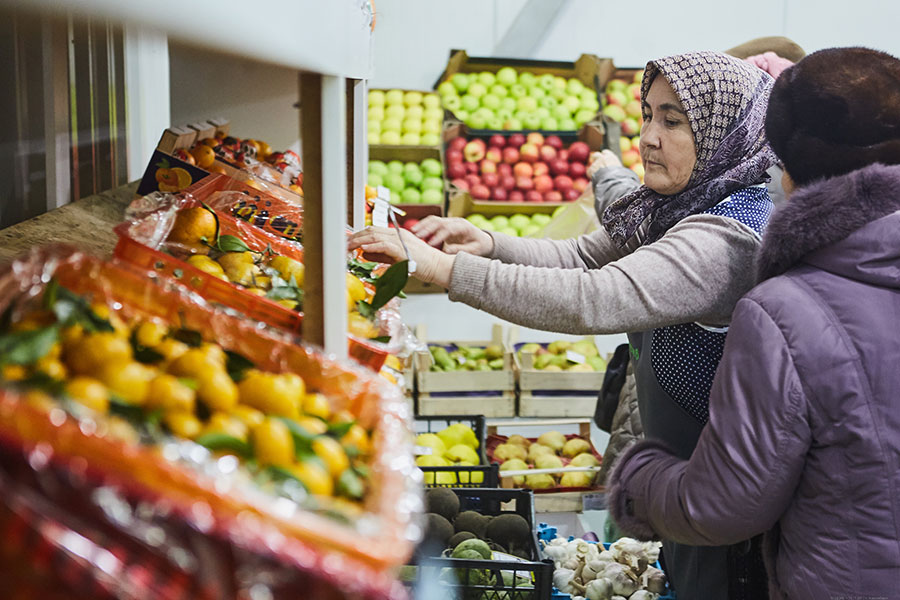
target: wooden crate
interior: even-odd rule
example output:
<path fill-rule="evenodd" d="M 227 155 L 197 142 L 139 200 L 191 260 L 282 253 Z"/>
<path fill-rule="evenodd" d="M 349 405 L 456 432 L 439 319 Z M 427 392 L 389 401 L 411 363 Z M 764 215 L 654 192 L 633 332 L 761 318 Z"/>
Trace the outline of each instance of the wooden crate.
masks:
<path fill-rule="evenodd" d="M 596 510 L 605 508 L 606 489 L 601 486 L 590 490 L 578 491 L 550 492 L 538 492 L 533 494 L 535 513 L 582 512 L 586 510 Z M 501 420 L 493 420 L 486 423 L 488 436 L 497 434 L 498 427 L 523 426 L 542 426 L 555 427 L 561 425 L 578 425 L 578 435 L 590 441 L 590 419 L 582 418 L 574 419 L 554 419 L 522 421 L 518 420 L 505 421 Z M 500 473 L 500 488 L 513 488 L 512 477 L 514 472 Z M 536 473 L 543 472 L 550 472 L 550 470 L 530 470 Z"/>
<path fill-rule="evenodd" d="M 415 353 L 415 374 L 417 414 L 425 416 L 432 415 L 478 414 L 493 418 L 514 416 L 516 407 L 515 384 L 512 352 L 504 342 L 502 325 L 496 323 L 492 329 L 492 340 L 472 342 L 431 342 L 432 345 L 439 344 L 445 345 L 454 344 L 473 346 L 501 345 L 504 349 L 504 368 L 499 371 L 466 371 L 442 372 L 430 371 L 434 360 L 427 349 Z M 416 333 L 420 340 L 425 340 L 424 327 L 418 327 Z"/>

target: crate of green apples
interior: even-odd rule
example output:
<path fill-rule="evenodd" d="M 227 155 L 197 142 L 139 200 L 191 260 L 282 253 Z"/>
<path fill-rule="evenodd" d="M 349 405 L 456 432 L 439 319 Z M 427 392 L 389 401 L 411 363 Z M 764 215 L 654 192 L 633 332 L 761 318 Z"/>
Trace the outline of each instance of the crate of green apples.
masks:
<path fill-rule="evenodd" d="M 492 327 L 492 339 L 488 341 L 472 342 L 429 342 L 427 351 L 423 349 L 416 352 L 414 356 L 417 409 L 418 415 L 482 414 L 488 417 L 509 417 L 515 415 L 515 384 L 512 352 L 504 342 L 503 329 L 499 323 Z M 423 327 L 419 327 L 415 333 L 420 340 L 426 338 Z"/>
<path fill-rule="evenodd" d="M 442 105 L 455 120 L 465 123 L 474 129 L 495 131 L 514 130 L 575 131 L 588 122 L 596 121 L 600 110 L 599 91 L 615 70 L 612 61 L 591 55 L 583 55 L 574 62 L 522 60 L 503 58 L 469 57 L 466 52 L 457 50 L 452 53 L 447 66 L 436 86 Z"/>
<path fill-rule="evenodd" d="M 517 237 L 538 237 L 544 226 L 552 220 L 552 216 L 545 213 L 536 213 L 529 215 L 520 213 L 516 213 L 509 216 L 503 215 L 495 215 L 489 218 L 479 213 L 474 213 L 464 218 L 480 229 L 487 231 L 493 231 Z"/>
<path fill-rule="evenodd" d="M 398 148 L 370 147 L 367 180 L 368 185 L 375 188 L 383 186 L 389 190 L 389 201 L 407 214 L 398 216 L 398 221 L 401 227 L 410 227 L 426 216 L 443 214 L 444 196 L 443 170 L 440 151 L 436 148 Z"/>
<path fill-rule="evenodd" d="M 426 91 L 394 89 L 387 90 L 373 89 L 368 93 L 368 124 L 367 137 L 369 145 L 404 146 L 439 146 L 440 136 L 444 114 L 438 94 Z"/>
<path fill-rule="evenodd" d="M 590 416 L 594 414 L 597 396 L 603 382 L 606 368 L 606 360 L 599 352 L 592 338 L 586 338 L 578 341 L 558 340 L 547 344 L 531 343 L 514 344 L 514 362 L 519 384 L 520 396 L 518 415 L 532 417 L 569 417 Z"/>

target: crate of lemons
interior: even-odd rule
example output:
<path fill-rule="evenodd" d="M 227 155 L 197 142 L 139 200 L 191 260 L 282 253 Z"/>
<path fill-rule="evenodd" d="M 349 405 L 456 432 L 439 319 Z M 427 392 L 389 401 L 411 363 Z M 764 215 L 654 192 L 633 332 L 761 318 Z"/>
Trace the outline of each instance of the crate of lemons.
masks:
<path fill-rule="evenodd" d="M 556 470 L 551 472 L 517 475 L 504 479 L 512 479 L 514 486 L 533 489 L 572 488 L 588 488 L 592 486 L 595 476 L 594 470 L 566 470 L 571 467 L 592 468 L 599 467 L 601 461 L 593 454 L 591 443 L 582 437 L 569 437 L 557 431 L 549 431 L 542 434 L 534 442 L 520 435 L 512 435 L 504 442 L 494 447 L 490 457 L 492 461 L 500 463 L 499 471 L 502 479 L 505 472 L 513 471 L 540 470 Z"/>
<path fill-rule="evenodd" d="M 0 384 L 25 390 L 30 400 L 46 407 L 60 406 L 75 417 L 104 418 L 116 435 L 128 442 L 160 444 L 170 436 L 190 440 L 209 449 L 215 455 L 236 455 L 262 488 L 297 499 L 296 484 L 308 493 L 299 495 L 306 507 L 338 507 L 342 516 L 358 515 L 367 486 L 371 436 L 348 411 L 333 412 L 328 397 L 308 389 L 300 375 L 259 370 L 245 357 L 202 339 L 200 332 L 175 328 L 153 319 L 126 320 L 103 304 L 92 303 L 51 282 L 41 309 L 32 311 L 0 333 Z"/>
<path fill-rule="evenodd" d="M 415 441 L 421 454 L 416 458 L 416 464 L 420 467 L 449 467 L 454 466 L 467 467 L 478 466 L 482 463 L 478 450 L 480 444 L 473 430 L 467 424 L 455 423 L 436 433 L 423 433 L 418 435 Z M 483 473 L 463 471 L 459 472 L 447 471 L 426 472 L 424 476 L 426 485 L 447 486 L 457 484 L 481 484 L 484 479 Z"/>
<path fill-rule="evenodd" d="M 220 235 L 217 215 L 210 209 L 200 206 L 179 211 L 166 241 L 188 249 L 191 253 L 186 259 L 187 263 L 209 275 L 242 287 L 248 293 L 267 298 L 289 309 L 302 312 L 305 265 L 298 260 L 277 254 L 269 247 L 262 251 L 251 250 L 244 241 L 234 235 Z M 376 288 L 365 284 L 377 282 L 379 278 L 373 273 L 378 264 L 351 259 L 346 275 L 348 322 L 348 332 L 363 339 L 373 339 L 380 335 L 373 321 L 374 311 L 381 307 L 373 305 Z M 396 293 L 387 295 L 389 300 L 403 288 L 401 284 Z"/>

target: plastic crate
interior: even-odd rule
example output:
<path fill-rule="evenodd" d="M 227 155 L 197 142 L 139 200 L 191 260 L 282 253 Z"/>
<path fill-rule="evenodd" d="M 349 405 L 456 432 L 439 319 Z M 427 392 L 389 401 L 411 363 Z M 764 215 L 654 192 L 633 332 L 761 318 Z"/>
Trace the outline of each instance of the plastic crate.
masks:
<path fill-rule="evenodd" d="M 539 523 L 537 528 L 536 535 L 537 539 L 544 542 L 548 542 L 557 537 L 557 528 L 550 526 L 545 523 Z M 550 598 L 554 600 L 571 600 L 571 595 L 560 591 L 556 588 L 552 587 Z M 677 600 L 676 593 L 667 586 L 667 594 L 659 596 L 657 600 Z M 604 549 L 609 549 L 611 545 L 610 543 L 602 542 Z M 661 564 L 657 562 L 651 565 L 658 569 L 662 569 Z M 574 536 L 569 536 L 568 541 L 574 540 Z M 587 539 L 588 543 L 599 543 Z"/>
<path fill-rule="evenodd" d="M 426 487 L 499 488 L 499 465 L 488 463 L 485 451 L 485 417 L 481 415 L 444 415 L 442 416 L 424 416 L 416 417 L 414 427 L 416 433 L 435 433 L 454 423 L 463 423 L 467 425 L 474 431 L 479 444 L 478 452 L 481 463 L 477 466 L 420 467 L 424 473 L 444 473 L 449 472 L 456 475 L 456 483 L 450 482 L 438 482 L 437 474 L 430 483 L 426 481 Z M 481 474 L 480 481 L 473 481 L 478 478 L 474 474 Z"/>
<path fill-rule="evenodd" d="M 473 510 L 485 515 L 519 514 L 527 521 L 532 530 L 532 542 L 529 546 L 530 560 L 476 560 L 445 558 L 421 557 L 417 560 L 415 578 L 407 582 L 413 589 L 414 597 L 430 600 L 456 599 L 463 600 L 546 600 L 551 597 L 553 568 L 552 561 L 542 559 L 540 549 L 534 534 L 535 520 L 532 494 L 530 490 L 483 489 L 453 489 L 460 500 L 460 511 Z M 512 586 L 502 586 L 502 572 L 514 574 Z M 447 568 L 456 574 L 457 582 L 448 581 L 440 576 L 448 574 Z M 475 582 L 479 571 L 488 571 L 487 581 Z M 528 577 L 530 584 L 515 583 L 515 577 Z"/>

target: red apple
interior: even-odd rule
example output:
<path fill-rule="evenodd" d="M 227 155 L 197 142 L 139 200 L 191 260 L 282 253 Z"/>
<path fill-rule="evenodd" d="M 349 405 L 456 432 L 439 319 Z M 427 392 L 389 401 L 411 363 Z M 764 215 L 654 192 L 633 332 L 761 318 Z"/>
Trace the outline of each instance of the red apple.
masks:
<path fill-rule="evenodd" d="M 502 158 L 504 163 L 510 164 L 514 164 L 520 160 L 520 154 L 518 149 L 514 147 L 505 147 L 502 152 Z"/>
<path fill-rule="evenodd" d="M 568 163 L 568 175 L 573 178 L 584 177 L 586 173 L 586 166 L 582 163 L 576 162 Z"/>
<path fill-rule="evenodd" d="M 518 148 L 526 142 L 526 139 L 524 135 L 520 133 L 510 135 L 508 139 L 507 146 L 515 148 Z"/>
<path fill-rule="evenodd" d="M 628 137 L 633 137 L 639 134 L 641 126 L 640 122 L 636 118 L 628 117 L 620 123 L 622 134 Z"/>
<path fill-rule="evenodd" d="M 495 173 L 491 172 L 483 173 L 481 178 L 483 184 L 490 188 L 496 188 L 499 184 L 499 176 Z"/>
<path fill-rule="evenodd" d="M 530 178 L 533 176 L 533 167 L 529 163 L 523 162 L 518 162 L 513 168 L 513 173 L 517 178 L 521 177 L 525 177 Z"/>
<path fill-rule="evenodd" d="M 526 143 L 519 148 L 521 160 L 533 163 L 539 159 L 539 150 L 537 145 L 530 143 Z"/>
<path fill-rule="evenodd" d="M 451 150 L 462 152 L 467 143 L 466 138 L 460 136 L 460 137 L 455 138 L 448 143 L 448 151 Z"/>
<path fill-rule="evenodd" d="M 546 163 L 542 162 L 538 162 L 533 165 L 533 176 L 535 177 L 549 174 L 549 167 Z"/>
<path fill-rule="evenodd" d="M 498 163 L 502 161 L 502 154 L 501 149 L 495 147 L 491 147 L 486 151 L 485 155 L 485 159 L 495 163 Z"/>
<path fill-rule="evenodd" d="M 571 144 L 568 150 L 568 160 L 571 162 L 577 162 L 586 163 L 589 157 L 590 149 L 586 143 L 578 141 Z"/>
<path fill-rule="evenodd" d="M 580 193 L 584 191 L 590 184 L 590 181 L 585 177 L 581 177 L 573 180 L 573 188 Z"/>
<path fill-rule="evenodd" d="M 511 164 L 503 163 L 499 163 L 497 166 L 497 171 L 498 175 L 503 176 L 509 176 L 513 175 L 513 168 Z"/>
<path fill-rule="evenodd" d="M 499 178 L 498 186 L 503 188 L 507 190 L 511 190 L 515 188 L 516 184 L 516 178 L 511 175 L 501 175 Z"/>
<path fill-rule="evenodd" d="M 465 162 L 463 164 L 469 174 L 479 174 L 479 163 L 475 162 Z"/>
<path fill-rule="evenodd" d="M 552 147 L 558 151 L 563 148 L 563 142 L 557 135 L 552 135 L 547 137 L 544 141 L 545 144 Z"/>
<path fill-rule="evenodd" d="M 534 189 L 540 193 L 543 194 L 553 189 L 554 183 L 553 179 L 548 175 L 542 175 L 534 177 Z"/>
<path fill-rule="evenodd" d="M 503 135 L 497 134 L 491 136 L 488 142 L 488 146 L 494 148 L 503 148 L 506 144 L 506 140 Z"/>
<path fill-rule="evenodd" d="M 497 187 L 492 190 L 491 199 L 498 201 L 508 201 L 508 191 L 501 187 Z"/>
<path fill-rule="evenodd" d="M 550 173 L 555 176 L 568 174 L 570 169 L 570 164 L 566 161 L 557 158 L 549 163 Z"/>
<path fill-rule="evenodd" d="M 447 168 L 447 177 L 451 179 L 456 179 L 465 177 L 466 173 L 467 173 L 466 168 L 463 163 L 456 163 L 454 164 L 450 164 Z"/>
<path fill-rule="evenodd" d="M 521 190 L 526 191 L 534 189 L 534 182 L 532 178 L 528 177 L 516 177 L 516 187 Z"/>
<path fill-rule="evenodd" d="M 469 191 L 469 183 L 463 178 L 456 178 L 451 181 L 451 184 L 455 186 L 464 191 Z"/>
<path fill-rule="evenodd" d="M 563 195 L 565 201 L 573 201 L 578 199 L 582 192 L 579 192 L 573 188 L 569 190 Z"/>
<path fill-rule="evenodd" d="M 622 165 L 629 168 L 633 165 L 640 162 L 640 155 L 638 151 L 633 149 L 627 151 L 622 153 Z"/>
<path fill-rule="evenodd" d="M 529 190 L 525 195 L 524 200 L 527 202 L 543 202 L 543 195 L 539 192 L 535 190 Z"/>
<path fill-rule="evenodd" d="M 465 177 L 465 180 L 468 184 L 470 189 L 476 185 L 481 184 L 481 177 L 476 174 L 470 174 Z"/>
<path fill-rule="evenodd" d="M 508 202 L 524 202 L 524 193 L 519 190 L 511 190 L 508 194 Z"/>
<path fill-rule="evenodd" d="M 555 189 L 563 193 L 570 189 L 573 189 L 573 182 L 572 178 L 567 175 L 559 175 L 554 178 L 554 183 Z"/>
<path fill-rule="evenodd" d="M 557 157 L 557 151 L 554 147 L 544 144 L 546 145 L 541 146 L 539 151 L 540 153 L 541 160 L 549 163 L 549 162 Z"/>
<path fill-rule="evenodd" d="M 450 165 L 461 163 L 463 162 L 463 154 L 461 150 L 448 149 L 445 155 L 447 164 Z"/>
<path fill-rule="evenodd" d="M 544 144 L 544 137 L 541 133 L 537 132 L 532 132 L 527 134 L 526 138 L 526 142 L 533 144 L 539 147 Z"/>
<path fill-rule="evenodd" d="M 563 201 L 564 197 L 563 193 L 557 190 L 552 190 L 545 193 L 543 197 L 544 202 L 555 203 L 559 203 Z"/>
<path fill-rule="evenodd" d="M 557 157 L 558 158 L 562 160 L 568 161 L 569 159 L 569 153 L 567 149 L 561 149 L 563 150 L 558 150 Z"/>
<path fill-rule="evenodd" d="M 480 171 L 482 174 L 487 173 L 497 173 L 497 167 L 496 163 L 487 159 L 485 159 L 480 162 Z"/>
<path fill-rule="evenodd" d="M 478 139 L 469 142 L 464 146 L 463 153 L 466 161 L 471 162 L 478 162 L 484 158 L 486 150 L 486 145 L 482 140 Z"/>
<path fill-rule="evenodd" d="M 480 200 L 486 200 L 490 198 L 491 194 L 490 190 L 487 186 L 480 184 L 472 186 L 470 190 L 470 194 L 473 199 Z"/>

